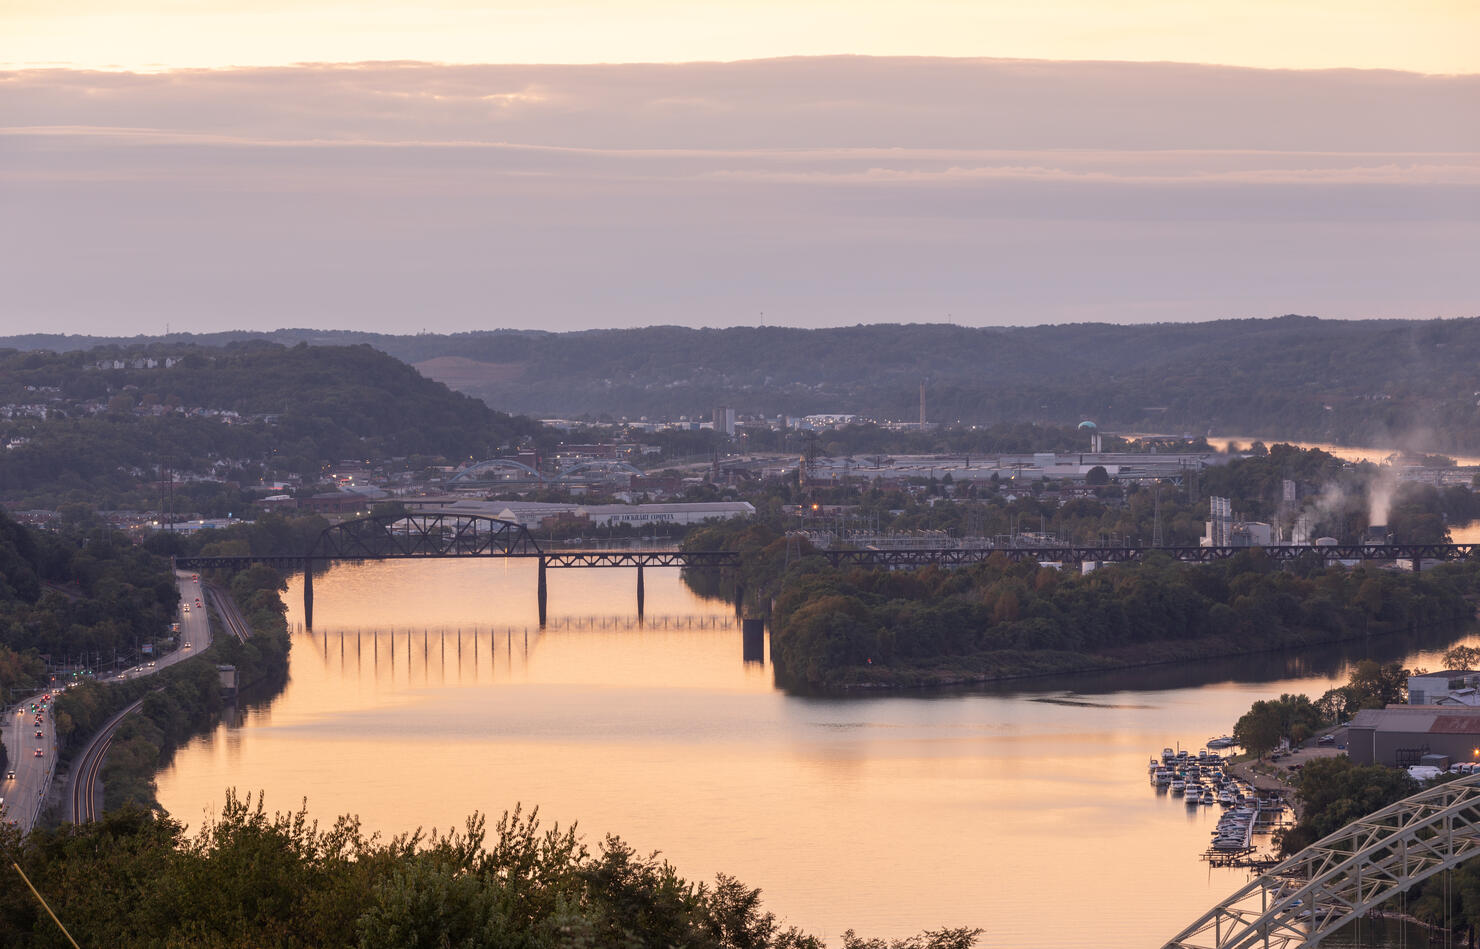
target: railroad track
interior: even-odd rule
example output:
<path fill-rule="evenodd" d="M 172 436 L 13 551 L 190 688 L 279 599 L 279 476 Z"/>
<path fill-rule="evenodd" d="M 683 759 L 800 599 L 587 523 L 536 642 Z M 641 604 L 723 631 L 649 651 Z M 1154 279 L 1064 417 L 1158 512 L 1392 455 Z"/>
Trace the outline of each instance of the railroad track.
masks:
<path fill-rule="evenodd" d="M 74 824 L 96 820 L 97 808 L 93 792 L 117 728 L 126 716 L 141 707 L 142 697 L 118 712 L 100 729 L 80 756 L 70 781 L 70 795 L 71 819 Z"/>
<path fill-rule="evenodd" d="M 250 635 L 250 629 L 231 598 L 213 586 L 207 588 L 207 593 L 213 606 L 230 633 L 236 637 L 240 642 L 245 642 Z"/>

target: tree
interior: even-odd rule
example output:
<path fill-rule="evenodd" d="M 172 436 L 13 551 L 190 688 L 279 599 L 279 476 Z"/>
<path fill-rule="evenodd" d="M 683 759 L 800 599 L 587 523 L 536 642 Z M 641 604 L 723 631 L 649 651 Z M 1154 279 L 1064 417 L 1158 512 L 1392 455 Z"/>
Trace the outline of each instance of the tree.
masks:
<path fill-rule="evenodd" d="M 1110 480 L 1107 470 L 1103 465 L 1095 465 L 1086 472 L 1085 483 L 1091 486 L 1098 486 L 1108 484 Z"/>
<path fill-rule="evenodd" d="M 1384 664 L 1369 659 L 1360 661 L 1350 674 L 1349 686 L 1357 708 L 1381 708 L 1389 704 L 1401 704 L 1406 700 L 1407 679 L 1411 672 L 1396 661 Z"/>
<path fill-rule="evenodd" d="M 1470 670 L 1480 667 L 1480 648 L 1463 645 L 1453 647 L 1446 652 L 1443 658 L 1446 668 L 1457 670 Z"/>
<path fill-rule="evenodd" d="M 1300 820 L 1280 837 L 1281 851 L 1287 855 L 1297 851 L 1359 818 L 1410 795 L 1419 787 L 1405 771 L 1380 765 L 1356 765 L 1347 757 L 1316 758 L 1302 768 L 1297 793 L 1303 804 Z"/>
<path fill-rule="evenodd" d="M 1254 753 L 1261 759 L 1264 753 L 1274 749 L 1283 735 L 1279 711 L 1273 703 L 1262 700 L 1255 702 L 1249 711 L 1239 718 L 1234 728 L 1234 736 L 1237 743 L 1247 750 Z"/>
<path fill-rule="evenodd" d="M 1348 719 L 1351 713 L 1352 701 L 1352 694 L 1350 689 L 1345 687 L 1328 690 L 1315 702 L 1315 706 L 1325 721 L 1330 724 L 1336 724 Z"/>

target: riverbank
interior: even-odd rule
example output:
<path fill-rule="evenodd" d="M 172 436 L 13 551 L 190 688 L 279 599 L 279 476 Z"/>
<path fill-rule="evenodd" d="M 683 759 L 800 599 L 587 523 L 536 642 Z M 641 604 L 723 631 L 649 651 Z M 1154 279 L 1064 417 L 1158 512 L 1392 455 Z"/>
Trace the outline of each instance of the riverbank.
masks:
<path fill-rule="evenodd" d="M 932 690 L 1056 676 L 1102 673 L 1273 654 L 1291 650 L 1340 645 L 1392 636 L 1408 630 L 1391 630 L 1340 637 L 1293 637 L 1251 648 L 1232 639 L 1207 637 L 1202 639 L 1144 643 L 1096 655 L 1054 650 L 1005 650 L 944 660 L 940 666 L 915 665 L 903 667 L 866 664 L 844 670 L 847 676 L 820 688 L 823 692 Z M 1461 621 L 1436 627 L 1460 634 L 1468 623 Z M 778 672 L 778 680 L 785 686 L 807 691 L 818 690 L 818 686 L 786 683 Z"/>
<path fill-rule="evenodd" d="M 888 689 L 957 686 L 1032 676 L 1095 672 L 1171 662 L 1197 661 L 1355 641 L 1401 631 L 1459 625 L 1474 618 L 1474 604 L 1465 598 L 1480 588 L 1480 569 L 1470 564 L 1448 565 L 1416 575 L 1360 567 L 1284 569 L 1253 549 L 1227 561 L 1193 566 L 1161 559 L 1108 567 L 1083 575 L 1034 564 L 992 560 L 950 571 L 929 568 L 908 572 L 825 570 L 789 578 L 772 616 L 772 656 L 779 682 L 789 689 Z"/>
<path fill-rule="evenodd" d="M 1251 783 L 1259 790 L 1281 791 L 1292 809 L 1294 818 L 1298 820 L 1302 815 L 1302 806 L 1299 798 L 1293 793 L 1299 786 L 1299 770 L 1313 760 L 1335 757 L 1345 754 L 1345 750 L 1332 745 L 1299 748 L 1276 761 L 1267 756 L 1261 759 L 1252 757 L 1242 758 L 1229 766 L 1229 770 L 1238 777 Z"/>
<path fill-rule="evenodd" d="M 282 576 L 264 567 L 255 567 L 231 577 L 230 593 L 252 625 L 252 635 L 245 644 L 226 632 L 219 620 L 210 648 L 148 678 L 116 682 L 87 682 L 60 695 L 56 708 L 64 762 L 69 759 L 81 736 L 90 736 L 116 712 L 143 697 L 139 713 L 124 719 L 115 733 L 101 777 L 104 800 L 110 810 L 129 803 L 158 809 L 154 777 L 169 763 L 176 749 L 191 737 L 214 728 L 226 704 L 217 667 L 222 663 L 236 667 L 238 681 L 276 692 L 286 682 L 290 641 L 284 617 L 286 606 L 281 601 Z M 64 714 L 67 727 L 61 735 Z"/>

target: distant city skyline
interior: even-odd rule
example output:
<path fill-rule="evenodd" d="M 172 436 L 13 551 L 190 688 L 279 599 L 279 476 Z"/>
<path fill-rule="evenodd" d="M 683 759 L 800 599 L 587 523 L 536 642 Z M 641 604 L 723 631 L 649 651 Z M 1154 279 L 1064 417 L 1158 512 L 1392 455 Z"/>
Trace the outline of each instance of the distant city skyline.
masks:
<path fill-rule="evenodd" d="M 921 5 L 762 2 L 745 6 L 572 2 L 517 8 L 448 1 L 430 11 L 382 1 L 350 9 L 330 4 L 85 0 L 66 9 L 20 0 L 0 14 L 12 62 L 60 64 L 0 73 L 0 278 L 0 331 L 120 334 L 306 327 L 394 332 L 621 327 L 653 324 L 830 326 L 862 322 L 953 322 L 961 325 L 1181 321 L 1305 314 L 1331 318 L 1480 316 L 1472 274 L 1480 231 L 1480 73 L 1460 74 L 1480 11 L 1462 3 L 1340 5 L 1331 1 L 1110 5 L 1074 0 L 1023 6 L 938 0 Z M 471 59 L 481 48 L 488 58 L 612 59 L 606 65 L 342 63 L 356 57 Z M 917 54 L 621 64 L 618 60 L 883 51 Z M 1087 60 L 1202 59 L 1202 63 Z"/>

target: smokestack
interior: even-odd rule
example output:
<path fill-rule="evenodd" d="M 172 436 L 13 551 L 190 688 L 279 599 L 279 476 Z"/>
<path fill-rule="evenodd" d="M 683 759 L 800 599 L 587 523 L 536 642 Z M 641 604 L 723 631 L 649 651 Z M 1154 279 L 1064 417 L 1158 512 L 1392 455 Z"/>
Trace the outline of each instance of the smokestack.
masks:
<path fill-rule="evenodd" d="M 919 424 L 922 429 L 926 426 L 926 385 L 923 380 L 920 387 L 920 411 Z"/>

